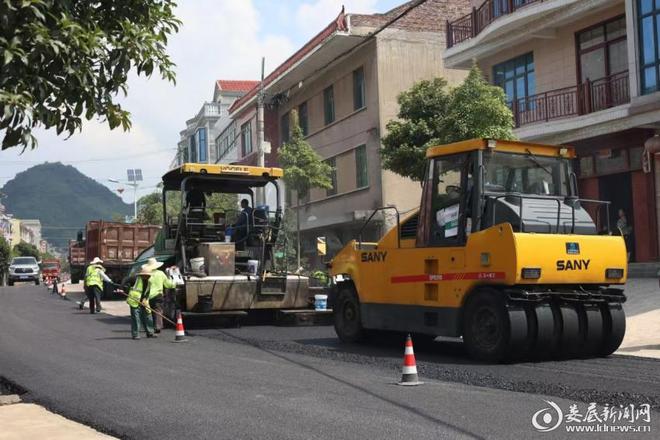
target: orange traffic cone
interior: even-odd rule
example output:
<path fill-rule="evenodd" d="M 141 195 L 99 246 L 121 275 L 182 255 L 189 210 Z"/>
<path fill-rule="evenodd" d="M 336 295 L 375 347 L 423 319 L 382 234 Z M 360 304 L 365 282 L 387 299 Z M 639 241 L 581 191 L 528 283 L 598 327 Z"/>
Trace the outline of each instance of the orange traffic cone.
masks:
<path fill-rule="evenodd" d="M 412 340 L 410 334 L 408 334 L 405 344 L 403 367 L 402 368 L 402 379 L 397 385 L 410 386 L 420 385 L 424 383 L 419 381 L 414 353 Z"/>
<path fill-rule="evenodd" d="M 175 338 L 174 342 L 186 342 L 187 340 L 185 337 L 185 330 L 183 324 L 181 313 L 180 311 L 177 311 L 177 316 L 175 332 Z"/>

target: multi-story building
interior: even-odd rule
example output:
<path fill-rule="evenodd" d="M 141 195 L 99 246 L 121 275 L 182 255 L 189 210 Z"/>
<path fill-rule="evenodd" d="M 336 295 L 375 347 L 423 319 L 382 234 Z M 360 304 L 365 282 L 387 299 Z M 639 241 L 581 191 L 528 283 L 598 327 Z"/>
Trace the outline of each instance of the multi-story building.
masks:
<path fill-rule="evenodd" d="M 41 225 L 40 220 L 36 219 L 20 219 L 20 234 L 21 240 L 27 243 L 34 245 L 38 249 L 42 240 L 41 235 Z"/>
<path fill-rule="evenodd" d="M 659 220 L 660 157 L 644 147 L 660 127 L 660 0 L 472 0 L 473 9 L 466 15 L 447 24 L 447 49 L 444 53 L 445 66 L 467 70 L 475 60 L 490 81 L 504 89 L 515 118 L 515 134 L 521 139 L 546 143 L 574 145 L 577 149 L 578 159 L 577 167 L 581 197 L 611 201 L 610 223 L 614 226 L 622 209 L 633 229 L 633 259 L 642 262 L 657 260 Z"/>
<path fill-rule="evenodd" d="M 465 72 L 445 70 L 442 57 L 446 34 L 445 21 L 464 14 L 468 9 L 468 1 L 430 0 L 408 12 L 413 2 L 408 2 L 384 14 L 341 14 L 268 76 L 262 84 L 266 101 L 264 123 L 265 139 L 272 144 L 271 154 L 266 155 L 266 163 L 275 163 L 277 150 L 290 136 L 290 111 L 297 110 L 305 138 L 320 156 L 333 166 L 332 188 L 327 190 L 314 189 L 306 200 L 291 199 L 293 209 L 301 209 L 301 228 L 303 232 L 303 246 L 308 254 L 315 253 L 317 236 L 326 237 L 330 254 L 357 236 L 366 218 L 376 207 L 395 206 L 403 214 L 419 205 L 420 185 L 381 168 L 381 137 L 385 135 L 387 122 L 396 117 L 398 112 L 397 95 L 421 80 L 441 76 L 455 84 L 465 77 Z M 259 88 L 255 88 L 235 103 L 230 110 L 236 124 L 232 128 L 236 134 L 235 151 L 239 163 L 256 163 L 256 106 Z M 363 232 L 363 239 L 373 239 L 381 234 L 383 223 L 390 219 L 386 216 L 379 222 L 372 222 Z"/>
<path fill-rule="evenodd" d="M 256 85 L 256 81 L 230 80 L 218 80 L 215 84 L 212 102 L 205 102 L 200 109 L 196 116 L 186 121 L 186 128 L 180 132 L 180 140 L 178 144 L 177 154 L 170 167 L 175 167 L 185 162 L 216 163 L 219 154 L 215 140 L 217 136 L 231 121 L 228 110 L 233 103 Z"/>
<path fill-rule="evenodd" d="M 0 203 L 0 237 L 2 237 L 10 244 L 12 230 L 11 223 L 11 216 L 6 214 L 4 206 Z"/>

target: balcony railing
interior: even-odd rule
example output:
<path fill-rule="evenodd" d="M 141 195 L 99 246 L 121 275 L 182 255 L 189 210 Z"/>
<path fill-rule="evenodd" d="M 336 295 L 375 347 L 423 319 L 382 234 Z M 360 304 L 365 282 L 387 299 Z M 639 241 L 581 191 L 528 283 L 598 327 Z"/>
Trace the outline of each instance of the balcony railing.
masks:
<path fill-rule="evenodd" d="M 629 89 L 629 77 L 627 71 L 592 81 L 588 80 L 581 84 L 574 86 L 550 91 L 515 100 L 509 103 L 513 114 L 516 127 L 563 118 L 587 114 L 624 104 L 630 102 Z"/>
<path fill-rule="evenodd" d="M 474 37 L 490 24 L 498 18 L 512 13 L 521 8 L 533 3 L 543 2 L 545 0 L 486 0 L 480 7 L 472 9 L 472 12 L 452 22 L 447 21 L 446 25 L 447 33 L 447 46 L 448 48 Z"/>

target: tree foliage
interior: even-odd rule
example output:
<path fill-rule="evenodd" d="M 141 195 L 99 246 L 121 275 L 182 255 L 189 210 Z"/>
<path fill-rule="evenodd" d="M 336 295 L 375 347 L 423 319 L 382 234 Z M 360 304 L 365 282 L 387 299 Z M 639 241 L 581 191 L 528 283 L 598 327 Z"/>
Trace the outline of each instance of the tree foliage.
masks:
<path fill-rule="evenodd" d="M 138 209 L 137 223 L 144 224 L 162 225 L 163 221 L 162 196 L 160 192 L 155 192 L 139 199 L 138 203 L 139 211 Z M 238 199 L 236 194 L 226 194 L 214 193 L 206 196 L 206 209 L 207 213 L 218 212 L 238 211 Z M 173 193 L 168 196 L 167 205 L 167 213 L 168 217 L 177 217 L 181 209 L 181 199 L 178 193 Z"/>
<path fill-rule="evenodd" d="M 10 245 L 4 237 L 0 235 L 0 282 L 2 279 L 2 275 L 7 269 L 9 265 L 11 258 L 12 258 Z"/>
<path fill-rule="evenodd" d="M 307 196 L 311 188 L 321 188 L 328 189 L 332 187 L 331 173 L 333 168 L 324 161 L 323 161 L 304 138 L 302 130 L 299 124 L 298 115 L 296 111 L 292 109 L 290 119 L 291 134 L 290 140 L 279 149 L 279 160 L 284 170 L 284 181 L 290 189 L 295 190 L 299 199 Z"/>
<path fill-rule="evenodd" d="M 441 78 L 422 81 L 414 85 L 411 89 L 400 94 L 398 100 L 400 107 L 397 120 L 390 121 L 387 125 L 388 134 L 382 139 L 383 146 L 382 155 L 384 168 L 417 181 L 423 180 L 426 161 L 425 154 L 428 147 L 475 138 L 513 139 L 513 118 L 502 89 L 487 83 L 478 67 L 473 66 L 464 82 L 456 88 L 449 89 L 446 81 Z"/>
<path fill-rule="evenodd" d="M 31 131 L 36 127 L 55 128 L 58 134 L 65 132 L 70 135 L 82 127 L 82 118 L 89 120 L 96 116 L 106 121 L 111 129 L 121 126 L 125 131 L 131 127 L 130 114 L 115 100 L 120 92 L 126 95 L 128 74 L 134 69 L 137 74 L 149 77 L 156 69 L 162 78 L 175 82 L 174 65 L 165 50 L 169 36 L 177 32 L 181 22 L 173 14 L 174 0 L 106 0 L 102 1 L 80 0 L 2 0 L 0 4 L 0 114 L 0 130 L 4 130 L 2 149 L 18 146 L 36 148 L 36 140 Z"/>
<path fill-rule="evenodd" d="M 16 256 L 32 256 L 38 260 L 40 260 L 41 256 L 40 251 L 32 244 L 22 241 L 15 245 L 13 251 Z"/>

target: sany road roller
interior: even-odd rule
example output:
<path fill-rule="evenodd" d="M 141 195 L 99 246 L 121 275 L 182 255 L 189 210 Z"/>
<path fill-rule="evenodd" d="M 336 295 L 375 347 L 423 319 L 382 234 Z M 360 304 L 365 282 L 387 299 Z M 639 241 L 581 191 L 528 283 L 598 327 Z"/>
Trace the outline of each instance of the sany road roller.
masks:
<path fill-rule="evenodd" d="M 622 304 L 626 299 L 622 288 L 627 276 L 627 256 L 624 240 L 610 231 L 611 210 L 608 202 L 578 198 L 577 176 L 570 165 L 576 154 L 572 148 L 490 139 L 477 139 L 430 148 L 420 207 L 402 218 L 394 207 L 380 208 L 367 221 L 397 222 L 378 242 L 364 242 L 359 238 L 348 243 L 329 264 L 335 281 L 334 322 L 337 335 L 343 341 L 355 342 L 380 330 L 412 333 L 414 337 L 431 339 L 437 336 L 462 337 L 467 351 L 473 358 L 493 362 L 521 359 L 542 359 L 607 356 L 619 347 L 625 332 L 625 317 Z"/>

